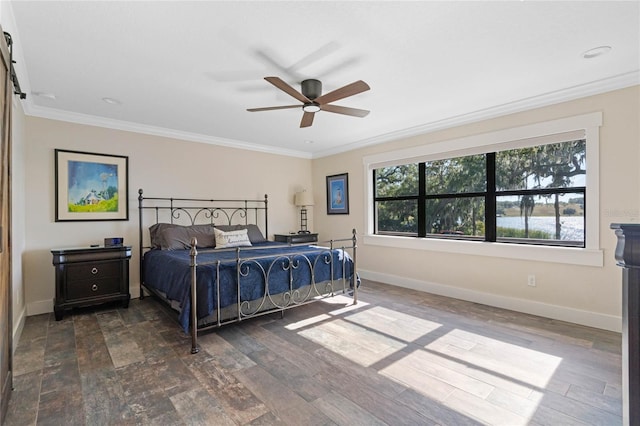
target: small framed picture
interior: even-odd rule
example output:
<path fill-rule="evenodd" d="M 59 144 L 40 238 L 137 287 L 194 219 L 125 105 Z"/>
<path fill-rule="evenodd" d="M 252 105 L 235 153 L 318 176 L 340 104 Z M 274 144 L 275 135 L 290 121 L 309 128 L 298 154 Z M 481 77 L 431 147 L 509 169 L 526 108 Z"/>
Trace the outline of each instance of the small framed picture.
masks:
<path fill-rule="evenodd" d="M 349 214 L 349 200 L 348 177 L 348 173 L 344 173 L 330 176 L 327 176 L 326 180 L 327 194 L 327 214 Z"/>
<path fill-rule="evenodd" d="M 128 220 L 128 157 L 122 156 L 62 150 L 55 149 L 55 221 L 87 221 Z"/>

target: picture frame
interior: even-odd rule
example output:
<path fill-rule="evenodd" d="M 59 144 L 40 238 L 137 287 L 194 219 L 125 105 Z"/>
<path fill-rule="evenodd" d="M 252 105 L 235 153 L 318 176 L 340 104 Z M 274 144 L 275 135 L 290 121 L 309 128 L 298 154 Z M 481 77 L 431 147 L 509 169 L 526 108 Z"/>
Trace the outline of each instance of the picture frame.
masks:
<path fill-rule="evenodd" d="M 128 157 L 125 156 L 55 149 L 55 222 L 72 221 L 100 221 L 129 220 L 128 195 Z"/>
<path fill-rule="evenodd" d="M 348 173 L 343 173 L 341 174 L 332 175 L 326 177 L 327 203 L 327 214 L 349 214 L 349 198 L 348 177 Z"/>

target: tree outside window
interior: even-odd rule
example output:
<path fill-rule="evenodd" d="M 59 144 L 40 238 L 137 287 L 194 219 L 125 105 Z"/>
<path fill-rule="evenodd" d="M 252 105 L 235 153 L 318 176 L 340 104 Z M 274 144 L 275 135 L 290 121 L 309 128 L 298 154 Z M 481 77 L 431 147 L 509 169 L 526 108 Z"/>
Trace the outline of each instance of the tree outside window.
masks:
<path fill-rule="evenodd" d="M 376 233 L 438 238 L 480 239 L 490 241 L 579 246 L 584 246 L 586 151 L 585 139 L 419 163 L 387 167 L 374 170 L 376 226 Z"/>

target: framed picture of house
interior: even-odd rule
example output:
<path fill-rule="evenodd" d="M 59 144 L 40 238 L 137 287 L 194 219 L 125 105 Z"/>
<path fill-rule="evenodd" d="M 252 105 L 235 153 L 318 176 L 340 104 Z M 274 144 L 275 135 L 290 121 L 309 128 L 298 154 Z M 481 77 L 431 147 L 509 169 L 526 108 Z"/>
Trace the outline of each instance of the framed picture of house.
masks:
<path fill-rule="evenodd" d="M 349 214 L 349 201 L 348 178 L 348 173 L 344 173 L 330 176 L 327 176 L 326 180 L 327 194 L 327 214 Z"/>
<path fill-rule="evenodd" d="M 122 156 L 55 149 L 55 221 L 85 221 L 128 220 L 128 157 Z"/>

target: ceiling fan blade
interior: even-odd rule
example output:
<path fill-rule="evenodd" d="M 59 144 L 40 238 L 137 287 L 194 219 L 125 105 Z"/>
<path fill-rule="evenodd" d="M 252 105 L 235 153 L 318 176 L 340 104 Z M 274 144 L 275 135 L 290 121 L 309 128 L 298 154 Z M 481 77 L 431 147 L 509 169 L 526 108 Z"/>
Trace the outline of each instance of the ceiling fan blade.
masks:
<path fill-rule="evenodd" d="M 278 70 L 280 74 L 289 77 L 291 80 L 298 81 L 303 79 L 303 77 L 297 73 L 295 71 L 293 67 L 287 67 L 281 64 L 278 60 L 274 59 L 275 55 L 276 56 L 274 52 L 268 49 L 263 49 L 259 50 L 254 50 L 255 54 L 262 60 L 267 64 L 272 66 Z"/>
<path fill-rule="evenodd" d="M 359 57 L 352 57 L 348 58 L 341 62 L 336 64 L 332 64 L 329 68 L 323 71 L 316 72 L 316 75 L 321 76 L 324 80 L 329 75 L 333 74 L 343 69 L 350 67 L 359 63 L 362 59 Z"/>
<path fill-rule="evenodd" d="M 278 77 L 265 77 L 264 79 L 283 91 L 301 102 L 307 103 L 312 101 L 301 93 L 297 91 L 285 82 Z"/>
<path fill-rule="evenodd" d="M 301 69 L 315 62 L 320 60 L 334 52 L 338 50 L 340 46 L 336 41 L 331 41 L 305 56 L 289 67 L 289 69 L 294 70 Z"/>
<path fill-rule="evenodd" d="M 358 117 L 364 117 L 368 115 L 370 111 L 366 110 L 353 108 L 335 105 L 323 104 L 325 105 L 320 105 L 320 109 L 324 111 L 340 114 Z"/>
<path fill-rule="evenodd" d="M 255 108 L 247 109 L 247 111 L 252 112 L 264 111 L 275 110 L 286 109 L 297 108 L 301 108 L 301 105 L 287 105 L 285 106 L 279 106 L 267 107 Z"/>
<path fill-rule="evenodd" d="M 312 125 L 315 113 L 311 112 L 304 112 L 303 116 L 301 121 L 300 128 L 309 127 Z"/>
<path fill-rule="evenodd" d="M 370 89 L 367 83 L 361 80 L 357 81 L 325 94 L 315 99 L 314 101 L 320 104 L 325 104 L 333 102 L 337 100 L 341 99 L 361 93 Z"/>

